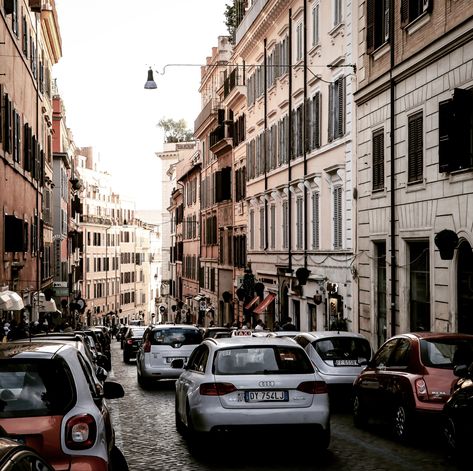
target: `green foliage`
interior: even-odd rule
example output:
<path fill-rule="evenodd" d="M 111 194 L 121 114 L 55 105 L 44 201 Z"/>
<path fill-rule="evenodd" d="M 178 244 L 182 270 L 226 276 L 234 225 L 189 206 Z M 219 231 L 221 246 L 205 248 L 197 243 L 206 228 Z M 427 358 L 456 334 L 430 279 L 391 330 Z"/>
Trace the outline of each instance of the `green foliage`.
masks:
<path fill-rule="evenodd" d="M 184 119 L 177 120 L 177 121 L 171 118 L 167 119 L 163 118 L 157 123 L 157 126 L 164 130 L 165 143 L 189 142 L 194 140 L 193 132 L 187 128 L 187 125 Z"/>
<path fill-rule="evenodd" d="M 236 27 L 236 10 L 234 2 L 233 4 L 226 4 L 224 13 L 225 19 L 225 24 L 230 37 L 234 38 Z"/>

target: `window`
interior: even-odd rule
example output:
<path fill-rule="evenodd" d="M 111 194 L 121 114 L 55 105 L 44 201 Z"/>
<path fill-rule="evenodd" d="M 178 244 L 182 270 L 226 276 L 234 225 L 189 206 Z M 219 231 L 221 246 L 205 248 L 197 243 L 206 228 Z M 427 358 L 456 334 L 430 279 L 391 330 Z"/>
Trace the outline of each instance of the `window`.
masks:
<path fill-rule="evenodd" d="M 20 115 L 13 109 L 13 160 L 18 163 L 20 163 L 21 149 L 21 130 Z"/>
<path fill-rule="evenodd" d="M 321 93 L 317 92 L 313 97 L 310 109 L 310 113 L 309 117 L 310 123 L 309 133 L 310 141 L 310 150 L 320 148 L 321 144 Z"/>
<path fill-rule="evenodd" d="M 433 8 L 433 0 L 401 0 L 401 26 L 405 26 L 419 17 L 426 13 L 431 13 Z"/>
<path fill-rule="evenodd" d="M 250 242 L 250 249 L 254 249 L 254 230 L 255 232 L 254 210 L 250 210 L 249 218 L 249 222 Z"/>
<path fill-rule="evenodd" d="M 312 249 L 319 249 L 320 247 L 319 219 L 320 218 L 319 213 L 319 196 L 320 196 L 318 192 L 314 192 L 312 195 Z"/>
<path fill-rule="evenodd" d="M 410 331 L 429 331 L 431 326 L 430 323 L 430 276 L 429 253 L 429 244 L 425 241 L 417 241 L 409 243 L 408 247 L 409 251 L 409 274 L 410 288 L 409 292 L 410 312 Z"/>
<path fill-rule="evenodd" d="M 304 231 L 303 222 L 303 199 L 300 195 L 296 200 L 296 249 L 303 249 L 303 235 Z"/>
<path fill-rule="evenodd" d="M 335 249 L 342 249 L 342 187 L 336 187 L 333 191 L 333 244 Z"/>
<path fill-rule="evenodd" d="M 345 77 L 340 77 L 329 85 L 329 124 L 328 137 L 330 142 L 338 138 L 343 137 L 345 130 L 346 99 L 345 97 L 346 93 L 346 82 Z"/>
<path fill-rule="evenodd" d="M 302 23 L 299 23 L 296 28 L 296 52 L 295 56 L 297 62 L 302 60 L 303 52 L 303 27 Z"/>
<path fill-rule="evenodd" d="M 369 54 L 389 40 L 389 23 L 390 19 L 389 10 L 390 0 L 367 0 L 367 36 L 366 41 L 367 47 L 367 51 Z"/>
<path fill-rule="evenodd" d="M 312 13 L 312 46 L 315 46 L 319 44 L 319 3 L 317 3 L 313 6 Z"/>
<path fill-rule="evenodd" d="M 259 213 L 259 222 L 260 248 L 261 250 L 265 249 L 265 210 L 264 206 L 260 208 Z"/>
<path fill-rule="evenodd" d="M 275 248 L 276 224 L 276 215 L 275 206 L 274 204 L 270 206 L 270 226 L 271 224 L 270 231 L 271 229 L 270 238 L 270 248 L 273 249 Z"/>
<path fill-rule="evenodd" d="M 375 300 L 376 306 L 377 328 L 377 334 L 378 346 L 383 344 L 385 342 L 387 333 L 387 293 L 386 260 L 386 242 L 383 241 L 375 244 L 375 260 L 376 282 Z"/>
<path fill-rule="evenodd" d="M 473 90 L 455 89 L 453 94 L 453 98 L 439 103 L 439 172 L 450 172 L 458 170 L 468 169 L 473 167 Z"/>
<path fill-rule="evenodd" d="M 289 236 L 288 217 L 288 202 L 286 199 L 282 204 L 282 228 L 283 232 L 282 245 L 283 248 L 288 248 L 289 241 L 288 240 Z"/>
<path fill-rule="evenodd" d="M 339 25 L 342 21 L 342 0 L 333 0 L 333 17 L 334 21 L 333 22 L 333 26 L 335 26 Z"/>
<path fill-rule="evenodd" d="M 384 189 L 384 130 L 383 129 L 373 133 L 372 142 L 372 190 L 375 191 Z"/>
<path fill-rule="evenodd" d="M 423 174 L 423 113 L 420 112 L 413 115 L 408 118 L 408 182 L 417 182 L 422 180 Z"/>

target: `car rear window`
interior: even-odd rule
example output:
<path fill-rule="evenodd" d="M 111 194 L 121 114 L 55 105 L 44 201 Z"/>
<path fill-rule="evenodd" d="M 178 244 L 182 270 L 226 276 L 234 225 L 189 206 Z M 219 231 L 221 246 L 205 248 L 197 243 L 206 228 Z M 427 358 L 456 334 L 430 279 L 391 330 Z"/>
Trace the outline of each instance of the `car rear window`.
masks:
<path fill-rule="evenodd" d="M 428 367 L 451 369 L 458 365 L 469 365 L 473 360 L 473 341 L 459 338 L 459 339 L 420 339 L 421 353 L 421 359 L 423 364 Z"/>
<path fill-rule="evenodd" d="M 71 408 L 75 400 L 75 392 L 70 371 L 65 363 L 60 360 L 13 360 L 1 360 L 0 365 L 0 418 L 58 415 L 62 415 Z"/>
<path fill-rule="evenodd" d="M 314 341 L 313 346 L 323 361 L 354 360 L 370 360 L 371 356 L 371 348 L 368 340 L 360 338 L 344 337 L 337 337 L 333 338 L 327 338 Z"/>
<path fill-rule="evenodd" d="M 214 362 L 215 374 L 224 375 L 243 375 L 273 373 L 280 374 L 306 374 L 313 373 L 314 369 L 306 354 L 302 349 L 297 348 L 272 346 L 270 347 L 252 347 L 223 349 L 218 351 Z"/>
<path fill-rule="evenodd" d="M 131 329 L 130 333 L 130 337 L 142 337 L 145 331 L 145 329 L 143 328 L 140 328 L 136 329 Z"/>
<path fill-rule="evenodd" d="M 181 328 L 175 327 L 177 328 L 172 328 L 160 329 L 154 330 L 151 335 L 151 345 L 163 345 L 174 346 L 175 344 L 188 345 L 193 345 L 200 344 L 202 340 L 202 336 L 199 330 Z"/>

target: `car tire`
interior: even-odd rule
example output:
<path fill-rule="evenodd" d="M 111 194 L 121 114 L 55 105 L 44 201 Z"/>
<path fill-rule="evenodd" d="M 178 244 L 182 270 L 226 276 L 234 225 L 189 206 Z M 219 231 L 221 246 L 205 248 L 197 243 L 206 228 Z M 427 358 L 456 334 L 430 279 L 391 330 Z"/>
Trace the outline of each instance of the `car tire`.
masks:
<path fill-rule="evenodd" d="M 109 471 L 128 471 L 129 469 L 127 462 L 123 454 L 119 448 L 115 445 L 112 449 L 110 453 L 110 462 Z"/>
<path fill-rule="evenodd" d="M 452 418 L 446 417 L 443 423 L 442 431 L 443 433 L 446 449 L 447 455 L 455 459 L 460 457 L 464 451 L 462 444 L 460 441 L 460 435 L 457 430 L 455 423 Z"/>
<path fill-rule="evenodd" d="M 123 362 L 125 363 L 129 363 L 130 361 L 130 359 L 129 355 L 124 352 L 123 357 Z"/>
<path fill-rule="evenodd" d="M 175 426 L 177 431 L 180 435 L 184 436 L 186 431 L 186 428 L 178 412 L 177 399 L 175 402 Z"/>
<path fill-rule="evenodd" d="M 412 432 L 412 425 L 413 427 L 411 412 L 404 404 L 398 403 L 395 407 L 393 411 L 392 420 L 392 431 L 394 436 L 397 440 L 402 442 L 406 442 L 410 439 Z"/>
<path fill-rule="evenodd" d="M 146 378 L 144 378 L 137 370 L 137 381 L 140 387 L 144 389 L 148 388 L 150 385 L 150 380 Z"/>
<path fill-rule="evenodd" d="M 353 423 L 355 427 L 360 429 L 366 427 L 367 423 L 367 419 L 364 413 L 360 398 L 358 394 L 355 394 L 353 398 L 353 407 L 352 411 L 353 419 Z"/>

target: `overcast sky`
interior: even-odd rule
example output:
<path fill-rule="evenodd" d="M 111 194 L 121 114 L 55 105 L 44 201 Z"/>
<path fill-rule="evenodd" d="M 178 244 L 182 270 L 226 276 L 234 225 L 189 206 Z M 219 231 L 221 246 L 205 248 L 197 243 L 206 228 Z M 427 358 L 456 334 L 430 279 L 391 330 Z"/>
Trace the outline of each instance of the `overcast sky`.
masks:
<path fill-rule="evenodd" d="M 225 4 L 231 0 L 56 0 L 62 41 L 63 56 L 53 70 L 66 110 L 67 127 L 71 128 L 77 147 L 92 146 L 102 162 L 102 166 L 112 174 L 119 192 L 134 199 L 138 209 L 157 209 L 160 204 L 159 195 L 160 167 L 154 153 L 163 149 L 163 134 L 156 125 L 161 118 L 185 119 L 188 128 L 193 129 L 194 121 L 200 111 L 200 96 L 198 92 L 200 77 L 200 67 L 168 67 L 164 75 L 154 74 L 159 89 L 144 90 L 148 66 L 160 72 L 167 63 L 191 63 L 204 64 L 219 36 L 228 34 L 224 22 Z"/>

